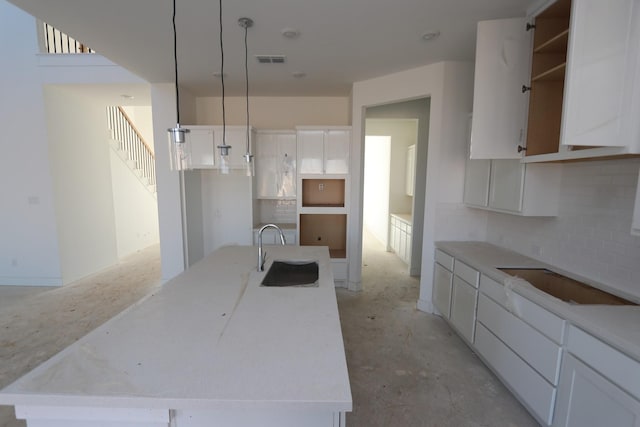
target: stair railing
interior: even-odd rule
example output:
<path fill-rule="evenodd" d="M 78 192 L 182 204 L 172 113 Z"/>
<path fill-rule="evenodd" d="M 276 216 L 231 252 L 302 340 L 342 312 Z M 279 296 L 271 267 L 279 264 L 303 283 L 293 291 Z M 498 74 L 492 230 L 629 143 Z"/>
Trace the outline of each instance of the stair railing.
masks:
<path fill-rule="evenodd" d="M 44 45 L 46 53 L 55 54 L 71 54 L 94 53 L 96 52 L 87 46 L 48 24 L 43 22 L 43 31 Z"/>
<path fill-rule="evenodd" d="M 154 153 L 126 113 L 120 106 L 108 106 L 107 113 L 108 125 L 113 139 L 118 142 L 119 149 L 127 154 L 128 159 L 135 163 L 135 168 L 140 170 L 141 176 L 147 179 L 149 185 L 156 186 L 155 158 Z"/>

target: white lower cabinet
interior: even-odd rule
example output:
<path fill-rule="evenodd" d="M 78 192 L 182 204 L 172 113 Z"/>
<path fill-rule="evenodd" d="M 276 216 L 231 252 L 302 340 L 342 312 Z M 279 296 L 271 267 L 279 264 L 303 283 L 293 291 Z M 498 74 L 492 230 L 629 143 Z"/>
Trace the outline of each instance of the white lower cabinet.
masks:
<path fill-rule="evenodd" d="M 570 326 L 568 336 L 567 351 L 563 363 L 554 426 L 572 427 L 594 427 L 599 426 L 640 427 L 640 363 L 632 359 L 603 342 L 574 326 Z"/>
<path fill-rule="evenodd" d="M 447 319 L 450 317 L 450 312 L 452 288 L 452 281 L 453 273 L 441 265 L 436 263 L 434 267 L 433 301 L 434 304 L 440 314 Z"/>
<path fill-rule="evenodd" d="M 457 276 L 453 277 L 453 292 L 451 306 L 451 315 L 450 320 L 453 325 L 468 342 L 473 343 L 475 334 L 475 325 L 477 297 L 478 294 L 477 289 L 472 286 Z"/>
<path fill-rule="evenodd" d="M 406 219 L 407 215 L 400 216 L 396 214 L 391 214 L 389 224 L 389 245 L 392 251 L 408 265 L 411 261 L 412 224 L 410 220 Z"/>
<path fill-rule="evenodd" d="M 543 425 L 550 425 L 552 419 L 556 389 L 541 376 L 513 351 L 485 327 L 478 322 L 476 332 L 475 347 L 478 352 L 491 368 L 514 393 L 519 397 L 521 401 Z"/>
<path fill-rule="evenodd" d="M 640 401 L 633 398 L 618 386 L 596 371 L 569 354 L 565 358 L 563 365 L 561 387 L 559 391 L 556 416 L 553 425 L 560 427 L 600 427 L 605 426 L 628 427 L 640 427 Z"/>

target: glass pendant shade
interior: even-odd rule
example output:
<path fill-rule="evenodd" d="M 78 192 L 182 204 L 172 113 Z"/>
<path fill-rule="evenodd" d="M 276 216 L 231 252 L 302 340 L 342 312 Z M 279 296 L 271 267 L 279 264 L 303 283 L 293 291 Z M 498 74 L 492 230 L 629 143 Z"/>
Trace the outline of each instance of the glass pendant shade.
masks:
<path fill-rule="evenodd" d="M 191 146 L 189 134 L 190 130 L 186 128 L 182 128 L 179 124 L 174 128 L 168 129 L 169 148 L 170 156 L 170 166 L 171 170 L 178 171 L 189 170 L 192 166 Z"/>

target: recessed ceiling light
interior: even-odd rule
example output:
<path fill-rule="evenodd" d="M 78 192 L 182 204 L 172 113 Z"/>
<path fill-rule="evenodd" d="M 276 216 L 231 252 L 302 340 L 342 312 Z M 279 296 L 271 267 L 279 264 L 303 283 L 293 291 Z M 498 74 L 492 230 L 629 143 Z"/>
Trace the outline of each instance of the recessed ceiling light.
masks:
<path fill-rule="evenodd" d="M 296 71 L 298 72 L 293 72 L 292 75 L 295 78 L 302 78 L 306 77 L 306 73 L 301 71 Z"/>
<path fill-rule="evenodd" d="M 134 96 L 126 94 L 121 94 L 120 97 L 127 100 L 133 100 L 134 98 Z"/>
<path fill-rule="evenodd" d="M 440 35 L 440 31 L 431 31 L 433 32 L 428 32 L 423 34 L 422 37 L 423 40 L 428 41 L 434 40 L 438 38 Z"/>
<path fill-rule="evenodd" d="M 293 39 L 297 38 L 300 34 L 300 31 L 296 29 L 292 28 L 284 28 L 281 32 L 282 35 L 286 38 Z"/>

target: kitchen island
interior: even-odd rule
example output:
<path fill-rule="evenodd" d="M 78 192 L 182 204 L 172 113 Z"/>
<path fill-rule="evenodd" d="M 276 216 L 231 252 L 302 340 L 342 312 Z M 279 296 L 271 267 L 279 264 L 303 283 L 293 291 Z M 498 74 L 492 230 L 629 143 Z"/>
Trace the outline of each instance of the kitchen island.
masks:
<path fill-rule="evenodd" d="M 257 248 L 232 246 L 219 249 L 151 294 L 1 391 L 0 404 L 16 405 L 16 417 L 27 419 L 29 426 L 72 426 L 201 427 L 215 425 L 252 426 L 343 426 L 345 413 L 352 410 L 352 401 L 328 250 L 323 247 L 268 247 L 265 272 L 256 271 Z M 319 274 L 318 287 L 260 287 L 260 283 L 273 260 L 318 260 Z"/>

